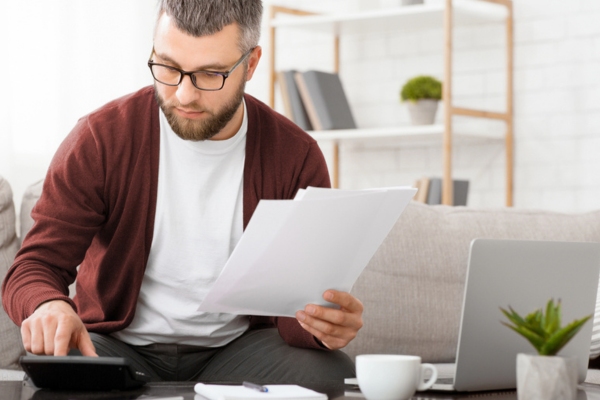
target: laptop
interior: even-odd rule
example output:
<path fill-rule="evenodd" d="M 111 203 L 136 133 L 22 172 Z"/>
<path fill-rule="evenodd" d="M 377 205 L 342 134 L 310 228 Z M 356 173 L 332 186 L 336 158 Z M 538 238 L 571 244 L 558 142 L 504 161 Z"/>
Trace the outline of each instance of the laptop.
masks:
<path fill-rule="evenodd" d="M 600 243 L 475 239 L 471 243 L 457 351 L 451 382 L 446 382 L 440 377 L 431 390 L 460 391 L 477 391 L 511 389 L 516 388 L 516 354 L 521 353 L 536 354 L 536 350 L 527 340 L 500 323 L 507 320 L 499 309 L 511 307 L 522 315 L 544 307 L 549 299 L 562 300 L 563 325 L 587 315 L 594 314 L 600 274 Z M 586 378 L 592 331 L 591 318 L 557 355 L 577 357 L 579 382 L 583 382 Z M 446 363 L 439 368 L 448 370 Z"/>

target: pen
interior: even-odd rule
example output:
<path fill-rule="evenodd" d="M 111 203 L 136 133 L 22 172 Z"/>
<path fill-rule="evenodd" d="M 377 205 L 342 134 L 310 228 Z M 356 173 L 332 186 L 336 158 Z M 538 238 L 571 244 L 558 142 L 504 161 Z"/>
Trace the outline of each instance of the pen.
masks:
<path fill-rule="evenodd" d="M 267 387 L 256 384 L 249 382 L 244 381 L 243 384 L 244 387 L 259 391 L 260 392 L 268 392 L 268 388 Z"/>

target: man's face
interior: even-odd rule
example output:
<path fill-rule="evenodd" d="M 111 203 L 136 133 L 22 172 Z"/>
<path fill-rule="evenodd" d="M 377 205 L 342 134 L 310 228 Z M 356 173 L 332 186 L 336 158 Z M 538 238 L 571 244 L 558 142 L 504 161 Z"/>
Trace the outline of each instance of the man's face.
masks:
<path fill-rule="evenodd" d="M 196 141 L 209 139 L 220 140 L 232 137 L 240 127 L 243 115 L 241 104 L 246 82 L 253 74 L 260 55 L 260 48 L 249 55 L 247 63 L 242 63 L 228 77 L 223 88 L 218 91 L 203 91 L 196 88 L 192 83 L 189 76 L 185 76 L 179 86 L 168 86 L 155 81 L 156 98 L 174 132 L 183 139 Z M 214 35 L 202 37 L 193 37 L 179 30 L 168 15 L 163 14 L 158 21 L 154 41 L 153 61 L 159 63 L 176 67 L 186 71 L 208 70 L 222 72 L 226 72 L 243 56 L 238 47 L 239 30 L 236 24 L 228 25 Z"/>

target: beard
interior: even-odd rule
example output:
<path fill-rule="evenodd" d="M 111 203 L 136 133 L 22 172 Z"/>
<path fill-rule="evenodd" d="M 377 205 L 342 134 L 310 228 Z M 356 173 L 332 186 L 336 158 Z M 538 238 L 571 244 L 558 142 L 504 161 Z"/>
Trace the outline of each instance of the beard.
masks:
<path fill-rule="evenodd" d="M 186 109 L 206 113 L 209 117 L 202 120 L 194 120 L 182 117 L 174 113 L 173 109 L 180 106 L 180 102 L 167 102 L 160 96 L 155 84 L 155 97 L 159 105 L 166 117 L 169 124 L 175 133 L 183 140 L 198 141 L 209 140 L 219 133 L 232 119 L 239 107 L 242 101 L 245 89 L 246 80 L 244 75 L 244 78 L 231 99 L 227 101 L 221 109 L 216 111 L 203 108 L 199 105 L 195 103 L 186 104 Z"/>

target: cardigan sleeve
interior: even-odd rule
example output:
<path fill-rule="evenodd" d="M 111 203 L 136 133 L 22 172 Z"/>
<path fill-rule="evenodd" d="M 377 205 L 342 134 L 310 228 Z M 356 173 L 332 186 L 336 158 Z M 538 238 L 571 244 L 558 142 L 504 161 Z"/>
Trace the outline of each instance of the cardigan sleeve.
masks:
<path fill-rule="evenodd" d="M 76 269 L 83 259 L 92 239 L 104 220 L 104 206 L 101 197 L 103 174 L 95 142 L 88 129 L 85 119 L 82 119 L 61 145 L 52 161 L 46 176 L 42 195 L 31 212 L 35 223 L 25 238 L 22 246 L 5 278 L 2 288 L 2 302 L 8 314 L 18 326 L 42 303 L 52 300 L 62 300 L 68 302 L 76 310 L 75 304 L 68 296 L 68 287 L 75 279 L 77 273 Z"/>
<path fill-rule="evenodd" d="M 298 185 L 296 191 L 301 188 L 305 188 L 309 186 L 316 187 L 330 188 L 331 186 L 329 172 L 323 155 L 317 143 L 313 140 L 310 144 L 298 181 Z"/>
<path fill-rule="evenodd" d="M 3 305 L 14 322 L 20 325 L 43 302 L 58 299 L 70 302 L 90 332 L 108 333 L 120 330 L 127 326 L 133 318 L 152 240 L 158 176 L 159 140 L 158 106 L 155 99 L 153 86 L 149 86 L 110 102 L 81 119 L 60 146 L 52 161 L 44 182 L 43 192 L 32 212 L 34 223 L 3 284 Z M 77 292 L 72 301 L 68 296 L 68 285 L 74 281 L 77 276 Z"/>

